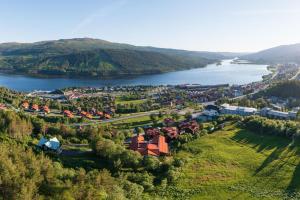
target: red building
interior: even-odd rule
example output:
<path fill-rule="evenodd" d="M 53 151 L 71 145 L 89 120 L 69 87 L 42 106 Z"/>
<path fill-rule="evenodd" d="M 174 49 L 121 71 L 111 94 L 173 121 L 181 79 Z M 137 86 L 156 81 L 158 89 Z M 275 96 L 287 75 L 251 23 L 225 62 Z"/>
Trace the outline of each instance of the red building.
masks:
<path fill-rule="evenodd" d="M 1 103 L 0 104 L 0 110 L 2 110 L 6 109 L 6 105 Z"/>
<path fill-rule="evenodd" d="M 50 110 L 49 107 L 45 105 L 45 106 L 42 107 L 43 111 L 48 114 L 49 112 L 50 114 Z"/>
<path fill-rule="evenodd" d="M 31 107 L 32 110 L 35 111 L 39 111 L 39 106 L 37 104 L 33 104 Z"/>
<path fill-rule="evenodd" d="M 164 124 L 169 127 L 172 126 L 174 126 L 175 122 L 172 118 L 168 118 L 164 119 Z"/>
<path fill-rule="evenodd" d="M 155 128 L 149 128 L 145 129 L 145 134 L 150 137 L 152 138 L 152 137 L 160 135 L 160 133 L 159 129 Z"/>
<path fill-rule="evenodd" d="M 179 132 L 177 128 L 175 127 L 163 127 L 162 130 L 162 132 L 168 136 L 168 138 L 172 139 L 176 139 L 179 135 Z"/>
<path fill-rule="evenodd" d="M 27 102 L 23 102 L 21 106 L 22 106 L 23 109 L 28 109 L 29 107 L 29 103 Z"/>
<path fill-rule="evenodd" d="M 152 139 L 148 141 L 146 141 L 142 135 L 140 135 L 133 137 L 131 140 L 130 149 L 138 152 L 145 156 L 147 155 L 158 156 L 163 155 L 167 155 L 169 154 L 169 150 L 168 145 L 165 140 L 165 137 L 160 135 L 156 136 Z"/>
<path fill-rule="evenodd" d="M 194 121 L 185 122 L 181 122 L 178 127 L 179 127 L 180 131 L 180 132 L 184 132 L 194 134 L 199 130 L 199 125 L 196 121 L 192 120 Z"/>
<path fill-rule="evenodd" d="M 67 110 L 64 110 L 63 113 L 66 117 L 71 118 L 75 117 L 74 116 L 71 111 Z"/>

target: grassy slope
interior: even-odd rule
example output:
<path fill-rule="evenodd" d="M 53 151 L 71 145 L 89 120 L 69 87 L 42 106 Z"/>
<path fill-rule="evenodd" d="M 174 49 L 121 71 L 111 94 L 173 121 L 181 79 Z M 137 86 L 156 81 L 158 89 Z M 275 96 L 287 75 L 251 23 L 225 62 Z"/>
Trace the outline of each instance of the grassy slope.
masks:
<path fill-rule="evenodd" d="M 289 146 L 290 141 L 284 138 L 265 136 L 260 136 L 240 129 L 227 127 L 225 131 L 219 131 L 211 135 L 205 136 L 187 145 L 187 149 L 178 153 L 177 156 L 188 159 L 188 163 L 183 167 L 181 175 L 176 184 L 176 193 L 189 199 L 281 199 L 290 195 L 295 191 L 300 192 L 300 153 L 299 148 Z M 171 191 L 169 195 L 173 195 Z"/>

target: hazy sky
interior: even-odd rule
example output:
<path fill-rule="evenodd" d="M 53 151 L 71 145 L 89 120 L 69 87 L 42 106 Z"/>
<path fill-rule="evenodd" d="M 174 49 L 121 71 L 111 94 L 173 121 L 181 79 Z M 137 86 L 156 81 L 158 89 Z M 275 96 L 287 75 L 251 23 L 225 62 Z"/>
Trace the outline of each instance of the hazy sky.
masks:
<path fill-rule="evenodd" d="M 136 45 L 145 45 L 192 50 L 227 51 L 254 51 L 278 45 L 296 43 L 300 42 L 300 0 L 171 0 L 0 0 L 0 42 L 29 42 L 64 38 L 85 37 L 97 38 L 117 42 L 128 43 Z"/>

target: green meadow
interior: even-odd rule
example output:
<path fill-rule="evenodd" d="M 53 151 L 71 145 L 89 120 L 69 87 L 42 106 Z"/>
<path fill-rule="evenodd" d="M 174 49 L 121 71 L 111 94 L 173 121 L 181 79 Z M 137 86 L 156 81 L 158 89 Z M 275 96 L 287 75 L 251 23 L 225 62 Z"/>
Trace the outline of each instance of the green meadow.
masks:
<path fill-rule="evenodd" d="M 185 159 L 185 164 L 182 168 L 177 179 L 174 184 L 161 191 L 161 195 L 171 199 L 256 199 L 300 199 L 300 146 L 288 139 L 275 136 L 263 136 L 232 126 L 228 126 L 223 130 L 207 135 L 187 144 L 177 153 L 173 156 Z"/>

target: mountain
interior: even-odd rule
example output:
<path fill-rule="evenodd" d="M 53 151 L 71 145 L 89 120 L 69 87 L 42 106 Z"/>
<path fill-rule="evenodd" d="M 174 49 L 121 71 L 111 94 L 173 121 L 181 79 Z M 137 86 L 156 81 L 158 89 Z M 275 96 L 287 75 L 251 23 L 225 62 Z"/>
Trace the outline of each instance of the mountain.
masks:
<path fill-rule="evenodd" d="M 136 46 L 127 44 L 115 43 L 99 39 L 83 38 L 76 38 L 74 39 L 65 39 L 50 41 L 45 41 L 33 43 L 6 43 L 0 44 L 0 70 L 8 72 L 29 74 L 34 75 L 59 76 L 83 76 L 106 77 L 130 75 L 150 74 L 157 73 L 203 67 L 207 65 L 232 56 L 227 56 L 226 53 L 203 52 L 161 48 Z"/>
<path fill-rule="evenodd" d="M 246 59 L 257 63 L 264 63 L 268 64 L 283 63 L 300 63 L 300 43 L 296 44 L 288 45 L 284 45 L 268 49 L 255 53 L 247 55 L 241 57 L 242 59 Z"/>

